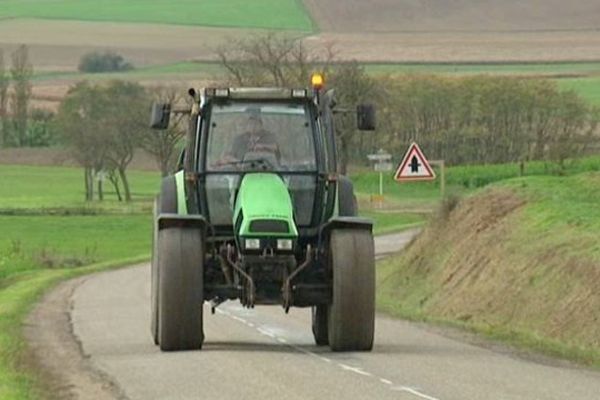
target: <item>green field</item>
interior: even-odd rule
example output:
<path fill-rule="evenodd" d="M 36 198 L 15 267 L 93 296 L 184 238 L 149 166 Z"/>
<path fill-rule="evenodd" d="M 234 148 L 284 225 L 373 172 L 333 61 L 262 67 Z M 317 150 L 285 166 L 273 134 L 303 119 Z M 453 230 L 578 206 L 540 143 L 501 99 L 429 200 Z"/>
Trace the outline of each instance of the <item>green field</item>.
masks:
<path fill-rule="evenodd" d="M 12 166 L 0 165 L 0 175 L 2 179 L 2 185 L 0 185 L 0 210 L 13 209 L 59 208 L 78 207 L 90 207 L 84 203 L 83 170 L 78 168 L 56 167 Z M 141 202 L 150 204 L 159 186 L 159 173 L 132 171 L 129 175 L 134 203 L 131 207 L 118 203 L 115 195 L 109 183 L 105 183 L 106 195 L 106 201 L 102 203 L 92 203 L 93 208 L 113 208 L 127 212 L 134 208 L 139 208 Z M 151 209 L 146 207 L 147 212 Z"/>
<path fill-rule="evenodd" d="M 600 78 L 598 75 L 593 77 L 566 79 L 562 79 L 556 80 L 560 88 L 566 90 L 572 90 L 579 94 L 579 95 L 593 104 L 600 106 Z"/>
<path fill-rule="evenodd" d="M 61 268 L 67 266 L 78 267 L 100 262 L 105 262 L 149 254 L 151 234 L 151 216 L 144 214 L 137 215 L 102 215 L 80 216 L 0 216 L 0 228 L 3 233 L 0 239 L 0 282 L 7 277 L 14 277 L 23 272 L 46 268 Z"/>
<path fill-rule="evenodd" d="M 146 23 L 255 28 L 295 30 L 300 31 L 310 31 L 314 28 L 312 21 L 301 2 L 296 0 L 221 0 L 217 1 L 181 0 L 174 2 L 170 0 L 105 0 L 101 1 L 83 0 L 0 0 L 0 18 L 31 18 Z"/>

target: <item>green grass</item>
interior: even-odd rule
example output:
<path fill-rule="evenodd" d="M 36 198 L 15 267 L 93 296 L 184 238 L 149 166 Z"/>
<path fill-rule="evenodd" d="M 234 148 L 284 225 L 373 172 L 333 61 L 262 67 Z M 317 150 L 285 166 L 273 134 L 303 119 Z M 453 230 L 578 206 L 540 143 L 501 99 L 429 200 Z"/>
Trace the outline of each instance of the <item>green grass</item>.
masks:
<path fill-rule="evenodd" d="M 175 2 L 168 0 L 104 0 L 100 1 L 88 0 L 0 0 L 0 18 L 30 18 L 145 23 L 214 26 L 295 30 L 302 31 L 311 31 L 313 27 L 312 20 L 299 0 L 220 0 L 216 1 L 182 0 Z"/>
<path fill-rule="evenodd" d="M 171 78 L 175 77 L 182 79 L 186 78 L 190 80 L 201 78 L 214 77 L 218 77 L 223 71 L 219 64 L 212 62 L 197 62 L 189 61 L 187 62 L 180 62 L 172 64 L 160 65 L 138 68 L 123 72 L 91 73 L 84 73 L 69 71 L 36 72 L 33 78 L 34 82 L 54 81 L 58 80 L 79 81 L 83 80 L 94 81 L 112 80 L 117 79 L 125 80 L 150 79 Z"/>
<path fill-rule="evenodd" d="M 26 348 L 21 330 L 22 322 L 34 304 L 46 290 L 60 281 L 122 265 L 129 265 L 147 260 L 151 243 L 151 217 L 147 215 L 132 215 L 110 216 L 101 215 L 97 216 L 0 216 L 0 305 L 0 399 L 29 399 L 39 397 L 39 383 L 23 361 Z"/>
<path fill-rule="evenodd" d="M 379 235 L 403 230 L 422 225 L 427 220 L 427 215 L 419 213 L 412 213 L 381 211 L 370 209 L 368 210 L 363 210 L 360 212 L 360 216 L 372 219 L 374 223 L 374 234 Z"/>
<path fill-rule="evenodd" d="M 44 398 L 40 393 L 39 382 L 23 364 L 23 357 L 27 347 L 21 331 L 23 321 L 33 306 L 49 288 L 67 279 L 108 269 L 138 263 L 146 260 L 149 256 L 145 255 L 140 257 L 134 257 L 111 262 L 96 264 L 81 268 L 42 270 L 25 273 L 12 280 L 10 286 L 0 289 L 0 398 L 4 400 L 18 400 Z"/>
<path fill-rule="evenodd" d="M 435 207 L 441 199 L 441 194 L 438 182 L 417 182 L 399 183 L 394 180 L 391 172 L 384 175 L 384 185 L 383 190 L 387 208 L 418 210 L 429 210 Z M 354 188 L 361 203 L 369 201 L 369 195 L 379 194 L 379 173 L 371 170 L 361 169 L 350 173 Z M 449 190 L 454 190 L 457 188 L 449 188 Z"/>
<path fill-rule="evenodd" d="M 467 188 L 477 188 L 482 187 L 491 183 L 520 176 L 520 167 L 518 163 L 506 163 L 504 164 L 474 165 L 462 166 L 455 166 L 447 169 L 447 183 L 451 185 L 458 185 Z M 567 175 L 577 174 L 583 172 L 600 171 L 600 156 L 589 156 L 577 159 L 565 161 L 565 170 L 559 170 L 557 163 L 550 163 L 542 161 L 533 161 L 525 163 L 524 170 L 524 176 L 538 176 L 562 174 Z"/>
<path fill-rule="evenodd" d="M 2 179 L 2 185 L 0 185 L 0 210 L 11 209 L 20 209 L 78 207 L 89 207 L 84 201 L 83 170 L 79 168 L 61 167 L 45 167 L 0 165 L 0 175 Z M 135 202 L 132 207 L 139 206 L 141 201 L 150 204 L 159 187 L 159 173 L 132 171 L 128 173 L 133 197 Z M 93 203 L 91 207 L 123 209 L 128 212 L 130 207 L 117 202 L 116 196 L 109 182 L 105 182 L 106 201 L 101 204 L 97 202 Z"/>
<path fill-rule="evenodd" d="M 107 262 L 149 253 L 151 233 L 151 216 L 144 214 L 130 215 L 55 216 L 0 216 L 0 229 L 3 233 L 0 239 L 0 280 L 12 277 L 21 273 L 46 268 L 59 268 L 66 265 L 78 266 L 101 262 Z"/>
<path fill-rule="evenodd" d="M 561 79 L 557 80 L 560 88 L 566 90 L 572 90 L 579 94 L 583 98 L 595 105 L 600 106 L 600 76 L 569 79 Z"/>

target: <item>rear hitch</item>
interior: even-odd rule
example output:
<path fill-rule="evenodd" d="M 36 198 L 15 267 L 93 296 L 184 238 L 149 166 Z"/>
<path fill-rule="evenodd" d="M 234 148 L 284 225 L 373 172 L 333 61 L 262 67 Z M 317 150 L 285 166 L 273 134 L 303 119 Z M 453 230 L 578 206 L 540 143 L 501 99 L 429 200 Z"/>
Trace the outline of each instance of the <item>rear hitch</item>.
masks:
<path fill-rule="evenodd" d="M 283 306 L 287 314 L 293 302 L 291 281 L 301 272 L 309 265 L 312 259 L 312 249 L 310 244 L 307 244 L 306 257 L 303 263 L 298 266 L 287 278 L 284 282 L 282 289 Z"/>

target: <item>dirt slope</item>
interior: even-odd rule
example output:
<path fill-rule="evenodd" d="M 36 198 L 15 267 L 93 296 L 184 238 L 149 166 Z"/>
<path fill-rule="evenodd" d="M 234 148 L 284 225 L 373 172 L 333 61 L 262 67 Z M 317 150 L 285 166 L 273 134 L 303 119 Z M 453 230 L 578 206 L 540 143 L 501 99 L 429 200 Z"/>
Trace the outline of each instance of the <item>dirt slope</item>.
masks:
<path fill-rule="evenodd" d="M 567 189 L 563 192 L 550 188 L 542 194 L 518 186 L 504 187 L 500 186 L 465 200 L 445 218 L 431 224 L 400 258 L 383 264 L 379 274 L 380 302 L 384 309 L 404 315 L 459 322 L 482 331 L 506 337 L 517 336 L 535 347 L 549 347 L 550 351 L 584 351 L 586 361 L 600 363 L 600 259 L 598 255 L 596 214 L 588 197 L 579 202 L 566 200 L 576 189 Z M 590 194 L 600 189 L 600 174 L 580 176 L 576 184 L 582 191 L 586 186 Z M 574 208 L 563 216 L 560 205 Z M 541 187 L 548 184 L 543 181 L 534 184 Z"/>

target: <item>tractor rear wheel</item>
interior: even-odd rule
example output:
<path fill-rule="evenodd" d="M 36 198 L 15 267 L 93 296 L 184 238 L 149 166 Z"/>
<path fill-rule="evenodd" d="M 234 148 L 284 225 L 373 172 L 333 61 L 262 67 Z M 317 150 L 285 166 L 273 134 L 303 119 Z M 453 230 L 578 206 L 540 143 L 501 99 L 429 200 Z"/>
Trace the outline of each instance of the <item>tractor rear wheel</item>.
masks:
<path fill-rule="evenodd" d="M 159 196 L 156 197 L 153 210 L 154 220 L 152 249 L 151 272 L 151 329 L 152 335 L 155 345 L 159 345 L 158 327 L 159 309 L 158 282 L 158 265 L 157 261 L 158 223 L 158 216 L 162 213 L 177 213 L 177 202 L 176 185 L 174 176 L 170 176 L 163 179 Z"/>
<path fill-rule="evenodd" d="M 160 230 L 158 234 L 158 267 L 159 273 L 158 292 L 159 296 L 158 323 L 158 334 L 161 351 L 172 351 L 200 349 L 204 338 L 202 309 L 203 301 L 203 280 L 204 244 L 202 232 L 198 229 L 173 227 Z"/>
<path fill-rule="evenodd" d="M 329 306 L 325 305 L 312 306 L 312 330 L 315 342 L 318 346 L 324 346 L 329 344 L 328 333 L 328 307 Z"/>
<path fill-rule="evenodd" d="M 336 351 L 370 351 L 373 345 L 375 313 L 375 282 L 374 245 L 372 233 L 367 230 L 333 230 L 330 236 L 330 263 L 333 273 L 333 296 L 332 303 L 329 308 L 328 325 L 328 337 L 331 350 Z"/>

